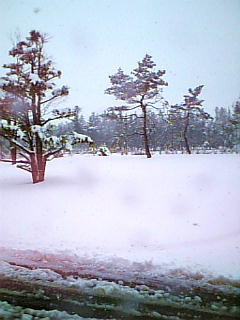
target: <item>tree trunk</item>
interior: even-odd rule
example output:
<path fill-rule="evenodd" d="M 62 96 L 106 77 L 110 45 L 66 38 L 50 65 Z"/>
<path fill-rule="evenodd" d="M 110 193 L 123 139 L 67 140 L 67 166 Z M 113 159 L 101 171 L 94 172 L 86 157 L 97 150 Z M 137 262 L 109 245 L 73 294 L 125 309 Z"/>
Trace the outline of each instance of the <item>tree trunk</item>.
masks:
<path fill-rule="evenodd" d="M 46 161 L 44 157 L 43 156 L 43 147 L 41 139 L 40 139 L 38 135 L 36 138 L 37 150 L 37 159 L 39 175 L 39 182 L 40 182 L 44 181 L 45 173 Z"/>
<path fill-rule="evenodd" d="M 151 158 L 151 154 L 150 152 L 148 139 L 147 130 L 147 117 L 146 106 L 142 105 L 143 117 L 143 131 L 144 143 L 145 151 L 147 158 Z"/>
<path fill-rule="evenodd" d="M 45 178 L 45 171 L 46 165 L 46 161 L 42 156 L 42 158 L 38 164 L 39 172 L 39 182 L 43 182 Z"/>
<path fill-rule="evenodd" d="M 32 181 L 34 184 L 39 182 L 39 174 L 37 162 L 36 156 L 35 154 L 31 154 L 30 156 L 31 162 L 31 169 L 32 177 Z"/>
<path fill-rule="evenodd" d="M 191 114 L 187 113 L 185 125 L 183 133 L 183 136 L 185 144 L 186 149 L 188 154 L 192 154 L 191 153 L 190 147 L 188 141 L 187 134 L 189 123 L 189 117 L 190 115 Z"/>
<path fill-rule="evenodd" d="M 15 146 L 11 146 L 10 149 L 12 164 L 13 165 L 17 164 L 16 163 L 17 155 L 17 150 Z"/>
<path fill-rule="evenodd" d="M 41 156 L 34 154 L 30 156 L 31 158 L 31 166 L 32 180 L 33 184 L 39 183 L 44 181 L 45 175 L 46 161 L 43 156 L 39 157 Z"/>

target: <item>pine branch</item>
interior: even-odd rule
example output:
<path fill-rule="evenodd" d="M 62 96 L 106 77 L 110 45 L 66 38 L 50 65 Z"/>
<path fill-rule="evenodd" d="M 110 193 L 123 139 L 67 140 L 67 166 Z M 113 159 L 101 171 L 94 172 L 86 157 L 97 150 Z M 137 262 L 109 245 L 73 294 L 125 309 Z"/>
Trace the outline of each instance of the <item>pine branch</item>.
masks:
<path fill-rule="evenodd" d="M 125 107 L 120 111 L 130 111 L 138 108 L 142 105 L 136 105 L 138 106 L 130 107 Z M 120 108 L 121 108 L 121 107 L 120 106 Z"/>
<path fill-rule="evenodd" d="M 148 102 L 147 106 L 159 111 L 160 110 L 162 109 L 157 107 L 156 107 L 153 105 L 149 103 Z"/>
<path fill-rule="evenodd" d="M 43 155 L 46 160 L 51 156 L 52 156 L 58 153 L 64 149 L 63 145 L 62 147 L 56 150 L 48 152 L 49 153 L 46 153 Z"/>
<path fill-rule="evenodd" d="M 54 95 L 54 96 L 44 101 L 40 102 L 40 105 L 47 103 L 57 98 L 58 97 L 60 97 L 60 95 Z"/>
<path fill-rule="evenodd" d="M 20 160 L 15 160 L 16 163 L 22 163 L 25 164 L 23 163 L 28 164 L 30 163 L 28 161 Z M 12 163 L 13 161 L 9 159 L 0 159 L 0 161 L 4 162 L 8 162 Z"/>
<path fill-rule="evenodd" d="M 43 126 L 49 122 L 52 121 L 65 118 L 68 118 L 74 116 L 72 114 L 68 114 L 66 115 L 60 115 L 54 118 L 50 118 L 46 120 L 43 122 L 42 121 L 42 126 Z"/>
<path fill-rule="evenodd" d="M 20 152 L 19 155 L 25 158 L 28 162 L 29 163 L 30 163 L 30 159 L 23 153 Z"/>
<path fill-rule="evenodd" d="M 19 168 L 26 171 L 31 173 L 32 171 L 29 167 L 22 165 L 17 165 L 17 168 Z"/>
<path fill-rule="evenodd" d="M 29 155 L 34 153 L 35 152 L 28 149 L 21 144 L 17 141 L 14 139 L 10 139 L 12 138 L 5 136 L 0 130 L 0 136 L 1 136 L 5 139 L 10 142 L 18 148 L 22 150 L 28 154 L 29 154 Z"/>

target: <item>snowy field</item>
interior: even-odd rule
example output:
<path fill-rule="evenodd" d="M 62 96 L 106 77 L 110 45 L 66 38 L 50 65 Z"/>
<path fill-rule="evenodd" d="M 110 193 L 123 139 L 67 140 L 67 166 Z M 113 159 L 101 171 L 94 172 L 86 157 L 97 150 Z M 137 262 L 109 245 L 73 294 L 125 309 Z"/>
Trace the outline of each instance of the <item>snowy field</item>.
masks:
<path fill-rule="evenodd" d="M 30 175 L 6 163 L 0 163 L 1 176 L 0 181 L 1 220 L 0 229 L 0 247 L 19 249 L 34 249 L 43 252 L 67 252 L 83 256 L 92 256 L 101 258 L 120 257 L 133 261 L 157 264 L 167 269 L 182 268 L 186 270 L 203 272 L 238 279 L 240 278 L 240 199 L 239 195 L 240 185 L 240 155 L 180 155 L 156 155 L 151 159 L 147 159 L 143 156 L 126 156 L 114 155 L 107 157 L 101 157 L 90 155 L 77 155 L 56 159 L 47 164 L 46 179 L 44 183 L 32 185 Z"/>

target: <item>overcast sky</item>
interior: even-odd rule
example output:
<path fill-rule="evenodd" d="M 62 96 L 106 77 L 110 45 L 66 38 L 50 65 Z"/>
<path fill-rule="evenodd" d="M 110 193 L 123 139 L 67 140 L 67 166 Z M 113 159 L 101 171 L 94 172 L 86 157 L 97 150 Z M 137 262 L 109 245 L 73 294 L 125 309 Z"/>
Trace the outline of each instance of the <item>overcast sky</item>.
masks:
<path fill-rule="evenodd" d="M 88 115 L 93 111 L 100 113 L 106 108 L 114 105 L 114 99 L 104 94 L 104 90 L 110 85 L 108 76 L 114 74 L 120 66 L 127 73 L 137 66 L 137 62 L 143 58 L 146 53 L 150 54 L 160 70 L 167 70 L 164 78 L 170 85 L 164 89 L 164 97 L 172 104 L 182 102 L 182 96 L 187 92 L 188 88 L 204 84 L 203 95 L 205 110 L 213 114 L 215 106 L 229 107 L 240 95 L 240 0 L 84 0 L 0 0 L 1 41 L 0 64 L 9 63 L 8 52 L 12 46 L 12 41 L 16 32 L 21 34 L 23 39 L 33 29 L 49 34 L 50 40 L 47 46 L 47 54 L 51 56 L 56 63 L 56 67 L 63 72 L 61 83 L 70 87 L 70 95 L 64 103 L 66 107 L 81 106 L 84 115 Z M 4 75 L 5 70 L 1 67 L 0 76 Z"/>

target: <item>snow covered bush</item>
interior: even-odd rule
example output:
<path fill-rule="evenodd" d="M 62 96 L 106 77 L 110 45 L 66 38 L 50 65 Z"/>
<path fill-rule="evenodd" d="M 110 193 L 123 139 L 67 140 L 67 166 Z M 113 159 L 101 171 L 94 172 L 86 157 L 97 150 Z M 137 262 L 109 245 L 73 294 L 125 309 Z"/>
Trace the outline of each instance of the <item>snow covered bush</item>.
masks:
<path fill-rule="evenodd" d="M 109 156 L 111 153 L 107 146 L 102 146 L 100 147 L 99 148 L 97 154 L 100 156 Z"/>
<path fill-rule="evenodd" d="M 9 53 L 11 57 L 15 59 L 16 62 L 2 66 L 8 70 L 5 77 L 1 78 L 0 88 L 5 92 L 5 97 L 1 100 L 0 117 L 0 136 L 8 141 L 18 152 L 22 159 L 16 160 L 18 167 L 31 173 L 33 183 L 44 182 L 46 162 L 64 150 L 71 151 L 74 144 L 81 143 L 93 143 L 90 137 L 73 132 L 64 135 L 58 136 L 53 135 L 54 127 L 54 121 L 70 118 L 75 116 L 75 111 L 69 109 L 61 111 L 56 109 L 49 113 L 49 108 L 53 102 L 62 97 L 68 95 L 68 88 L 64 86 L 57 90 L 54 80 L 61 77 L 61 71 L 55 70 L 53 66 L 53 62 L 46 57 L 44 53 L 44 46 L 47 41 L 46 35 L 41 34 L 37 31 L 31 31 L 30 36 L 26 38 L 26 41 L 20 41 Z"/>

